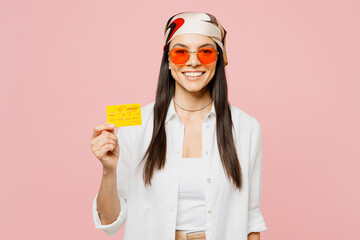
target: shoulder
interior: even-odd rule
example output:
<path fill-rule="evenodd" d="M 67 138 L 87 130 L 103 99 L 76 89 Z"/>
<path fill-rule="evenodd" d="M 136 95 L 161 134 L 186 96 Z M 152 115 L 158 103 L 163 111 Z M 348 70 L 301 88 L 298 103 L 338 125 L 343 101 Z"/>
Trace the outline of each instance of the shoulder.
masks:
<path fill-rule="evenodd" d="M 259 129 L 260 129 L 260 124 L 258 120 L 253 116 L 246 112 L 240 108 L 236 106 L 230 104 L 230 107 L 232 119 L 234 126 L 234 127 L 238 127 L 242 129 L 248 129 L 250 130 L 254 128 Z"/>
<path fill-rule="evenodd" d="M 154 105 L 155 105 L 155 101 L 151 101 L 153 102 L 148 103 L 141 107 L 141 112 L 142 118 L 148 118 L 148 117 L 153 115 Z"/>

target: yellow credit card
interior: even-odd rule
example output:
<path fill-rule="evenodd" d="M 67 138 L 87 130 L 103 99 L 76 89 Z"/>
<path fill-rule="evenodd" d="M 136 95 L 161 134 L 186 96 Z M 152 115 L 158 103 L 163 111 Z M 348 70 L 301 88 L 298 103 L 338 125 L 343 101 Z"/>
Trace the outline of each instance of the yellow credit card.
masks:
<path fill-rule="evenodd" d="M 106 106 L 107 122 L 108 123 L 113 123 L 117 127 L 140 125 L 142 124 L 141 117 L 141 107 L 139 103 L 134 103 L 136 104 L 130 104 L 114 105 Z"/>

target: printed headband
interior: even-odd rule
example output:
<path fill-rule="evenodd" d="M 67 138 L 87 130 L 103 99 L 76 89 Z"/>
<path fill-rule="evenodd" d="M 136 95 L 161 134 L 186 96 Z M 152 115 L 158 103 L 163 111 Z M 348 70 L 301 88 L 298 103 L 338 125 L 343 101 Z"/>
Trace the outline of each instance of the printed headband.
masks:
<path fill-rule="evenodd" d="M 225 29 L 221 25 L 217 19 L 212 15 L 207 13 L 197 12 L 182 12 L 171 17 L 168 21 L 165 27 L 165 44 L 163 50 L 171 40 L 177 36 L 188 33 L 201 34 L 209 37 L 217 43 L 221 48 L 223 52 L 224 64 L 225 67 L 228 63 L 226 52 L 225 38 L 227 33 Z"/>

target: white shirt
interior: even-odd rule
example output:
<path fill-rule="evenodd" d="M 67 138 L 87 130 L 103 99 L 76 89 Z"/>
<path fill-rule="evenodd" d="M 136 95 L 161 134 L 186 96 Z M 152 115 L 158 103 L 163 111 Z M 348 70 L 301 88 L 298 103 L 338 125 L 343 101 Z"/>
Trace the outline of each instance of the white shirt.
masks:
<path fill-rule="evenodd" d="M 180 165 L 183 151 L 184 125 L 180 120 L 174 108 L 174 103 L 172 98 L 165 121 L 165 128 L 167 136 L 166 166 L 160 171 L 155 171 L 151 182 L 153 186 L 145 188 L 142 176 L 143 165 L 136 169 L 151 140 L 153 128 L 153 110 L 155 101 L 141 108 L 142 120 L 142 125 L 119 128 L 117 134 L 120 150 L 120 154 L 117 166 L 117 186 L 121 207 L 120 215 L 112 224 L 102 225 L 98 214 L 96 205 L 97 193 L 92 204 L 93 218 L 96 228 L 101 229 L 109 236 L 116 234 L 125 223 L 124 240 L 174 240 L 176 228 L 179 186 L 180 178 Z M 267 230 L 264 219 L 260 210 L 262 169 L 262 141 L 260 124 L 256 119 L 235 106 L 230 105 L 232 119 L 234 127 L 233 131 L 235 144 L 243 176 L 243 187 L 240 192 L 234 187 L 225 174 L 221 162 L 217 145 L 216 132 L 216 114 L 213 102 L 212 107 L 202 124 L 202 156 L 206 162 L 205 169 L 206 183 L 205 187 L 206 229 L 206 240 L 217 240 L 221 239 L 232 240 L 245 240 L 250 232 L 261 232 Z"/>
<path fill-rule="evenodd" d="M 203 158 L 182 158 L 180 169 L 180 180 L 178 198 L 177 221 L 176 226 L 176 230 L 179 230 L 187 234 L 206 230 L 206 216 L 205 193 L 206 177 L 204 169 L 206 163 Z"/>

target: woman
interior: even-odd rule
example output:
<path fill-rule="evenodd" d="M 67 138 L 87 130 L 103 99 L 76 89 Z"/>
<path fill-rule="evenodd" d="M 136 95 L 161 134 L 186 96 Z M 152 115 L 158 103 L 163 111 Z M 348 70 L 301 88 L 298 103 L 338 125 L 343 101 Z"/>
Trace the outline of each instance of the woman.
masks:
<path fill-rule="evenodd" d="M 227 64 L 225 45 L 226 32 L 217 19 L 210 14 L 198 12 L 183 12 L 171 17 L 165 26 L 165 43 L 155 101 L 141 108 L 143 125 L 119 128 L 117 134 L 109 123 L 95 126 L 91 146 L 92 150 L 103 166 L 103 176 L 100 188 L 93 202 L 93 214 L 95 226 L 111 236 L 118 232 L 126 221 L 124 240 L 162 240 L 199 239 L 203 240 L 260 239 L 260 232 L 267 230 L 264 220 L 260 210 L 262 153 L 261 146 L 261 129 L 257 120 L 238 108 L 228 104 L 226 76 L 224 68 Z"/>

